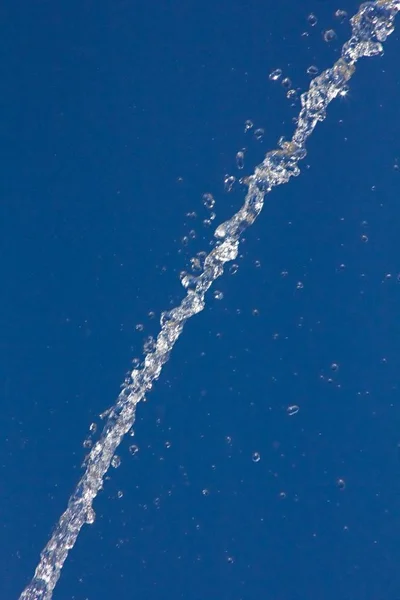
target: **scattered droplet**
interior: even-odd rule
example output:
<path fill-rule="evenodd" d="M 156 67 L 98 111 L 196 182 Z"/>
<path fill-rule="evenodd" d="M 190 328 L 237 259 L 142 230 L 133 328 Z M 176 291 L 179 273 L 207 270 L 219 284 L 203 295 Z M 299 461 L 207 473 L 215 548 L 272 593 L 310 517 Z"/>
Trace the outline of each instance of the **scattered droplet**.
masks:
<path fill-rule="evenodd" d="M 307 74 L 311 76 L 314 76 L 318 74 L 318 68 L 314 65 L 312 65 L 307 68 Z"/>
<path fill-rule="evenodd" d="M 361 241 L 365 243 L 367 243 L 369 239 L 367 235 L 366 234 L 362 234 L 361 237 Z"/>
<path fill-rule="evenodd" d="M 279 69 L 276 69 L 269 74 L 269 79 L 272 81 L 277 81 L 282 75 L 282 70 L 278 68 Z"/>
<path fill-rule="evenodd" d="M 339 369 L 339 365 L 337 363 L 333 362 L 331 365 L 331 370 L 334 371 L 338 371 Z"/>
<path fill-rule="evenodd" d="M 312 26 L 315 26 L 317 24 L 318 20 L 314 13 L 310 13 L 307 18 L 308 23 Z"/>
<path fill-rule="evenodd" d="M 244 151 L 242 150 L 240 151 L 238 151 L 236 155 L 236 164 L 238 169 L 243 169 L 244 167 Z"/>
<path fill-rule="evenodd" d="M 342 23 L 344 22 L 348 15 L 346 11 L 345 10 L 337 9 L 334 14 L 335 18 L 336 18 Z"/>
<path fill-rule="evenodd" d="M 214 298 L 217 300 L 222 300 L 223 298 L 224 297 L 222 292 L 218 290 L 215 290 L 214 293 Z"/>
<path fill-rule="evenodd" d="M 252 455 L 252 461 L 256 463 L 260 461 L 261 457 L 259 452 L 254 452 Z"/>
<path fill-rule="evenodd" d="M 111 462 L 111 466 L 114 468 L 118 468 L 120 466 L 121 462 L 121 460 L 119 456 L 115 455 L 112 458 Z"/>
<path fill-rule="evenodd" d="M 131 455 L 133 455 L 138 454 L 136 453 L 140 450 L 139 449 L 137 445 L 132 445 L 130 446 L 129 447 L 129 453 L 130 451 Z"/>
<path fill-rule="evenodd" d="M 287 407 L 287 414 L 290 416 L 292 416 L 298 413 L 300 409 L 301 408 L 297 405 L 291 405 Z"/>
<path fill-rule="evenodd" d="M 213 208 L 215 204 L 215 200 L 212 194 L 210 193 L 205 193 L 202 198 L 204 206 L 208 209 L 212 209 Z"/>
<path fill-rule="evenodd" d="M 253 128 L 254 125 L 252 121 L 250 120 L 246 120 L 245 123 L 244 133 L 248 133 L 246 132 Z"/>
<path fill-rule="evenodd" d="M 254 132 L 254 136 L 257 141 L 261 141 L 264 135 L 264 129 L 262 128 L 257 128 Z"/>
<path fill-rule="evenodd" d="M 291 82 L 290 78 L 287 77 L 282 80 L 281 85 L 286 89 L 287 89 L 291 88 L 292 84 L 292 80 Z"/>
<path fill-rule="evenodd" d="M 236 264 L 232 264 L 234 265 L 231 265 L 229 269 L 229 273 L 232 275 L 237 273 L 239 266 Z"/>
<path fill-rule="evenodd" d="M 341 478 L 338 478 L 337 481 L 337 485 L 340 490 L 344 490 L 346 486 L 345 480 Z"/>
<path fill-rule="evenodd" d="M 332 29 L 330 29 L 323 32 L 323 38 L 325 42 L 329 43 L 333 41 L 337 38 L 336 32 Z"/>
<path fill-rule="evenodd" d="M 226 192 L 228 193 L 232 191 L 233 186 L 236 180 L 236 179 L 234 176 L 230 175 L 225 175 L 224 181 L 224 185 L 225 191 Z"/>

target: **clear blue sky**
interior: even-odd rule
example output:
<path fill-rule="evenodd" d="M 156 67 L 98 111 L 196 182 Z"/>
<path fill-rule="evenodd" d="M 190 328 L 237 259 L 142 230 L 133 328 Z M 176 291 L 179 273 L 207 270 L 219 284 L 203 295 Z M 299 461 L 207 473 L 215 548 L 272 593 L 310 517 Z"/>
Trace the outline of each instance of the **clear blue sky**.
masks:
<path fill-rule="evenodd" d="M 400 112 L 399 37 L 396 32 L 387 40 L 384 57 L 361 61 L 347 97 L 335 102 L 311 139 L 300 177 L 272 192 L 259 219 L 244 237 L 236 274 L 227 272 L 215 287 L 224 298 L 209 297 L 207 308 L 190 322 L 149 398 L 139 409 L 134 435 L 120 447 L 121 467 L 112 470 L 95 505 L 95 525 L 85 527 L 62 572 L 54 600 L 108 600 L 112 598 L 209 600 L 399 600 L 399 524 L 400 220 Z M 291 106 L 280 83 L 269 81 L 268 74 L 277 67 L 302 91 L 309 84 L 308 66 L 331 67 L 351 29 L 332 15 L 338 7 L 353 15 L 358 2 L 226 0 L 140 2 L 136 0 L 36 2 L 13 0 L 0 7 L 1 87 L 0 233 L 2 281 L 0 320 L 1 470 L 0 598 L 15 600 L 32 576 L 40 554 L 78 479 L 90 425 L 114 401 L 133 357 L 140 356 L 145 338 L 157 334 L 159 313 L 180 301 L 183 291 L 178 276 L 198 250 L 208 250 L 213 231 L 202 224 L 210 212 L 201 203 L 204 192 L 215 196 L 216 223 L 230 216 L 243 202 L 244 188 L 237 182 L 232 193 L 224 192 L 223 177 L 248 175 L 281 135 L 290 136 L 299 105 Z M 246 147 L 244 172 L 236 169 L 235 154 Z M 321 34 L 333 27 L 338 37 L 328 45 Z M 261 141 L 253 138 L 254 128 L 266 130 Z M 255 127 L 245 135 L 245 119 L 251 119 Z M 318 18 L 314 27 L 306 19 L 311 12 Z M 290 405 L 299 405 L 298 414 L 288 415 Z"/>

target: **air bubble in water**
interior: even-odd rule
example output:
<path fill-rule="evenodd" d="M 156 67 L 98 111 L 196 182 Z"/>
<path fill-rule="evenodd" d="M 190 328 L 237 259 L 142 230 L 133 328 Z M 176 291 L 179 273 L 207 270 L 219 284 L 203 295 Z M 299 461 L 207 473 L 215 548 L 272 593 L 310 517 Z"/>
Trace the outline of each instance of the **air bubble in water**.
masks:
<path fill-rule="evenodd" d="M 261 457 L 259 452 L 254 452 L 252 455 L 252 461 L 256 463 L 260 461 Z"/>
<path fill-rule="evenodd" d="M 290 78 L 287 77 L 282 80 L 281 85 L 286 89 L 287 89 L 291 88 L 292 84 L 292 82 Z"/>
<path fill-rule="evenodd" d="M 248 133 L 246 132 L 253 128 L 254 125 L 252 121 L 250 120 L 246 120 L 245 123 L 244 133 Z"/>
<path fill-rule="evenodd" d="M 263 140 L 262 139 L 264 135 L 264 129 L 262 128 L 257 128 L 254 132 L 254 136 L 257 141 Z"/>
<path fill-rule="evenodd" d="M 287 407 L 287 414 L 290 416 L 292 416 L 298 413 L 300 409 L 298 405 L 291 405 Z"/>
<path fill-rule="evenodd" d="M 214 293 L 214 298 L 217 300 L 222 300 L 223 298 L 224 297 L 222 292 L 218 290 L 215 290 Z"/>

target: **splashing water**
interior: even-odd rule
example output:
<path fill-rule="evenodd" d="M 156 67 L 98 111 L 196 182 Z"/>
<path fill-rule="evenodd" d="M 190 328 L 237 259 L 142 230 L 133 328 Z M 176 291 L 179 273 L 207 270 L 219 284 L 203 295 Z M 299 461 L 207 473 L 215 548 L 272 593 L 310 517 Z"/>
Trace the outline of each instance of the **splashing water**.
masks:
<path fill-rule="evenodd" d="M 237 258 L 240 236 L 256 219 L 262 210 L 265 196 L 274 187 L 288 182 L 291 177 L 300 175 L 298 162 L 306 156 L 305 144 L 318 122 L 325 120 L 327 107 L 332 100 L 347 88 L 347 84 L 354 73 L 356 63 L 360 57 L 383 55 L 382 43 L 393 32 L 395 15 L 400 11 L 400 0 L 378 0 L 362 4 L 357 14 L 351 19 L 352 35 L 342 48 L 341 56 L 334 65 L 312 80 L 308 91 L 301 96 L 301 109 L 294 134 L 291 140 L 283 143 L 279 149 L 268 152 L 264 159 L 247 181 L 248 190 L 243 206 L 229 220 L 218 226 L 214 234 L 218 241 L 215 247 L 206 257 L 202 274 L 181 280 L 187 292 L 180 305 L 160 316 L 161 329 L 157 337 L 154 349 L 146 354 L 143 367 L 132 371 L 115 404 L 109 411 L 109 415 L 99 440 L 95 443 L 86 460 L 86 470 L 69 500 L 68 506 L 56 526 L 50 540 L 42 552 L 33 579 L 20 596 L 20 600 L 50 600 L 68 553 L 73 547 L 84 523 L 94 523 L 94 514 L 92 504 L 103 484 L 103 479 L 109 468 L 116 450 L 125 435 L 131 428 L 135 420 L 136 407 L 157 379 L 188 319 L 203 310 L 205 303 L 205 295 L 215 280 L 223 274 L 224 264 Z"/>

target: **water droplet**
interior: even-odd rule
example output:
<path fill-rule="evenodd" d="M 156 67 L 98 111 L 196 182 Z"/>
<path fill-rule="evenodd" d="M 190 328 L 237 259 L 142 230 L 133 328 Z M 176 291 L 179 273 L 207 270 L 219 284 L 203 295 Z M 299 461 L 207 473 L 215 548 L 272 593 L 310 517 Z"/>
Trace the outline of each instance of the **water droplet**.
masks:
<path fill-rule="evenodd" d="M 336 18 L 341 22 L 339 23 L 343 23 L 347 17 L 347 13 L 345 10 L 337 9 L 334 14 L 335 18 Z"/>
<path fill-rule="evenodd" d="M 224 297 L 222 292 L 217 290 L 215 290 L 214 293 L 214 298 L 217 300 L 222 300 L 223 298 Z"/>
<path fill-rule="evenodd" d="M 237 273 L 239 266 L 236 264 L 232 264 L 234 265 L 231 265 L 229 269 L 229 273 L 232 274 L 232 275 Z"/>
<path fill-rule="evenodd" d="M 279 69 L 276 69 L 269 74 L 269 79 L 272 81 L 277 81 L 282 75 L 282 70 L 278 68 Z"/>
<path fill-rule="evenodd" d="M 134 455 L 138 453 L 139 449 L 137 445 L 132 445 L 130 446 L 129 447 L 129 452 L 132 454 L 130 455 Z"/>
<path fill-rule="evenodd" d="M 307 74 L 311 76 L 313 76 L 317 75 L 319 70 L 318 69 L 315 65 L 312 65 L 307 68 Z"/>
<path fill-rule="evenodd" d="M 361 235 L 361 240 L 362 242 L 367 243 L 369 239 L 367 235 L 366 234 L 362 234 L 364 235 Z"/>
<path fill-rule="evenodd" d="M 330 29 L 323 32 L 323 38 L 325 42 L 329 43 L 333 41 L 337 38 L 336 32 L 332 29 Z"/>
<path fill-rule="evenodd" d="M 250 120 L 246 120 L 245 123 L 244 133 L 248 133 L 246 132 L 253 128 L 254 125 L 252 121 Z"/>
<path fill-rule="evenodd" d="M 297 405 L 291 405 L 287 407 L 287 414 L 290 416 L 292 416 L 298 413 L 300 409 L 301 408 Z"/>
<path fill-rule="evenodd" d="M 119 456 L 115 455 L 114 455 L 111 461 L 111 466 L 114 468 L 118 468 L 120 465 L 121 464 L 121 460 Z"/>
<path fill-rule="evenodd" d="M 212 209 L 213 208 L 215 204 L 215 200 L 212 194 L 210 193 L 205 193 L 202 198 L 204 206 L 208 209 Z"/>
<path fill-rule="evenodd" d="M 316 15 L 312 13 L 310 13 L 307 18 L 308 23 L 312 26 L 314 26 L 316 25 L 318 21 Z"/>
<path fill-rule="evenodd" d="M 338 478 L 336 484 L 337 482 L 337 485 L 340 490 L 344 490 L 346 486 L 345 480 L 341 478 Z"/>
<path fill-rule="evenodd" d="M 238 169 L 243 169 L 244 167 L 244 151 L 242 150 L 240 151 L 238 151 L 236 155 L 236 164 Z"/>
<path fill-rule="evenodd" d="M 224 185 L 225 191 L 226 192 L 228 193 L 232 191 L 233 186 L 236 180 L 235 176 L 225 175 L 224 181 Z"/>
<path fill-rule="evenodd" d="M 333 371 L 337 371 L 339 370 L 339 366 L 338 364 L 334 362 L 334 363 L 331 364 L 331 370 Z"/>
<path fill-rule="evenodd" d="M 286 89 L 287 89 L 291 88 L 292 84 L 292 80 L 291 82 L 290 78 L 287 77 L 282 80 L 281 85 Z"/>
<path fill-rule="evenodd" d="M 254 132 L 254 136 L 257 141 L 261 141 L 264 135 L 264 129 L 262 128 L 257 128 Z"/>
<path fill-rule="evenodd" d="M 254 452 L 252 455 L 252 461 L 256 463 L 260 461 L 261 457 L 259 452 Z"/>

